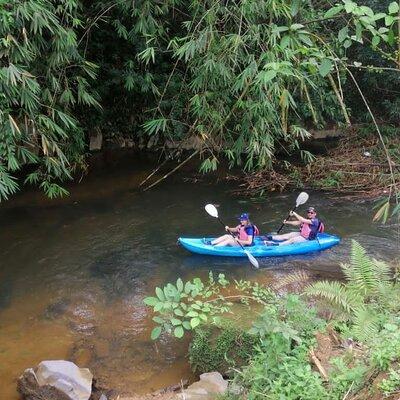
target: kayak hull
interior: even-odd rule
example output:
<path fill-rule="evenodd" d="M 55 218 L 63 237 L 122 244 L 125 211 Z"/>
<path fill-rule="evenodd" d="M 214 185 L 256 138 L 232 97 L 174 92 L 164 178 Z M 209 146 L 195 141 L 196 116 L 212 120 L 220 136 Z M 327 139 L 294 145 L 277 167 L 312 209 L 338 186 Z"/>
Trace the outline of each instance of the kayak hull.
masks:
<path fill-rule="evenodd" d="M 276 257 L 294 255 L 299 255 L 311 253 L 328 249 L 340 243 L 340 238 L 337 236 L 325 233 L 321 233 L 317 235 L 317 240 L 311 240 L 304 242 L 280 246 L 265 246 L 261 237 L 256 237 L 255 242 L 253 246 L 247 246 L 244 248 L 256 257 Z M 246 255 L 240 247 L 230 247 L 232 246 L 217 247 L 205 244 L 205 240 L 213 240 L 213 238 L 179 238 L 178 241 L 180 245 L 190 252 L 198 254 L 214 256 L 235 257 L 246 257 Z"/>

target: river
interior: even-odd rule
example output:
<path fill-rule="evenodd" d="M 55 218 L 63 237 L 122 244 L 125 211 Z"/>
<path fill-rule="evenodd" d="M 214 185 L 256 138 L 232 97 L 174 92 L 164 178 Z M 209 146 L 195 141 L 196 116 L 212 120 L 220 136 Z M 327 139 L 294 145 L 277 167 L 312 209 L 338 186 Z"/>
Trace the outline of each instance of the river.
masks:
<path fill-rule="evenodd" d="M 149 166 L 138 163 L 128 168 L 112 168 L 105 172 L 91 175 L 78 185 L 70 186 L 71 196 L 62 200 L 50 201 L 35 191 L 27 191 L 0 206 L 0 365 L 1 399 L 17 400 L 16 381 L 23 370 L 45 359 L 68 359 L 91 369 L 99 384 L 116 390 L 121 394 L 145 393 L 176 383 L 182 378 L 191 376 L 186 357 L 187 341 L 164 337 L 155 345 L 149 338 L 153 326 L 151 313 L 143 304 L 143 298 L 153 293 L 154 287 L 179 278 L 187 279 L 196 276 L 205 276 L 209 270 L 226 273 L 227 278 L 242 278 L 271 283 L 294 270 L 305 268 L 316 278 L 339 276 L 339 263 L 347 261 L 352 238 L 360 241 L 374 257 L 390 261 L 399 255 L 399 239 L 396 227 L 371 224 L 372 206 L 369 202 L 356 202 L 319 193 L 310 193 L 309 205 L 317 207 L 328 231 L 339 235 L 344 239 L 340 245 L 330 250 L 312 255 L 260 260 L 261 270 L 253 271 L 246 260 L 222 259 L 190 255 L 175 244 L 178 236 L 202 236 L 221 233 L 219 225 L 203 211 L 204 204 L 211 202 L 220 205 L 220 216 L 229 224 L 236 223 L 235 216 L 244 211 L 249 212 L 263 233 L 276 229 L 293 204 L 297 193 L 271 194 L 266 199 L 233 197 L 231 184 L 197 180 L 185 181 L 177 176 L 146 192 L 138 191 L 138 184 L 149 172 Z"/>

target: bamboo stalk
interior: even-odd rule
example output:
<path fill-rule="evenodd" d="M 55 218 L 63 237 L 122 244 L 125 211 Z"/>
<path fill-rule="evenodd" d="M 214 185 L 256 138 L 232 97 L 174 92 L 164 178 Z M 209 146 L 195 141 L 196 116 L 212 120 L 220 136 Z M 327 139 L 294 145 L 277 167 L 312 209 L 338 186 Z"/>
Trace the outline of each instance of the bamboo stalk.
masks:
<path fill-rule="evenodd" d="M 334 91 L 337 98 L 341 107 L 344 117 L 348 126 L 351 126 L 351 122 L 348 114 L 346 108 L 345 104 L 343 100 L 340 95 L 339 91 L 335 82 L 331 74 L 328 74 L 328 78 Z"/>
<path fill-rule="evenodd" d="M 181 167 L 185 164 L 192 158 L 197 154 L 199 153 L 199 150 L 196 150 L 187 158 L 172 170 L 170 171 L 162 177 L 150 185 L 143 189 L 143 191 L 146 191 L 153 187 L 159 183 L 164 180 L 171 175 Z"/>

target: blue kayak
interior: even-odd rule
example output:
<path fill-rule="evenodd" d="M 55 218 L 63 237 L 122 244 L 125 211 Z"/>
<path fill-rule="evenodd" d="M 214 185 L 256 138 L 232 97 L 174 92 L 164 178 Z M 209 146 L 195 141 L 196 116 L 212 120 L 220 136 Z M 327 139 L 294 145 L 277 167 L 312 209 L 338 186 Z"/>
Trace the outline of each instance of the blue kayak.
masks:
<path fill-rule="evenodd" d="M 304 242 L 281 246 L 265 245 L 261 237 L 255 237 L 253 246 L 246 246 L 245 249 L 249 251 L 254 257 L 274 257 L 305 254 L 328 249 L 340 243 L 340 238 L 334 235 L 323 233 L 319 233 L 317 236 L 317 240 L 311 240 Z M 233 247 L 229 246 L 217 247 L 205 243 L 208 241 L 213 240 L 213 238 L 179 238 L 178 241 L 185 249 L 193 253 L 205 255 L 233 257 L 246 257 L 246 255 L 240 247 Z"/>

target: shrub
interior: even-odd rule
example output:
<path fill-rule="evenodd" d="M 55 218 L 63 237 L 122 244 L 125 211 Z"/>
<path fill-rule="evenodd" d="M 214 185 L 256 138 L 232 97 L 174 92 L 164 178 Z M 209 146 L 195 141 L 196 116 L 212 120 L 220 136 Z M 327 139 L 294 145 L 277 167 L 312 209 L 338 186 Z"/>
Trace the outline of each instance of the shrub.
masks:
<path fill-rule="evenodd" d="M 218 371 L 225 374 L 229 368 L 242 366 L 249 362 L 250 357 L 256 353 L 254 347 L 257 342 L 257 336 L 245 332 L 241 329 L 225 323 L 225 326 L 217 327 L 208 325 L 194 330 L 194 335 L 189 347 L 189 360 L 193 371 L 199 373 L 214 371 Z"/>

